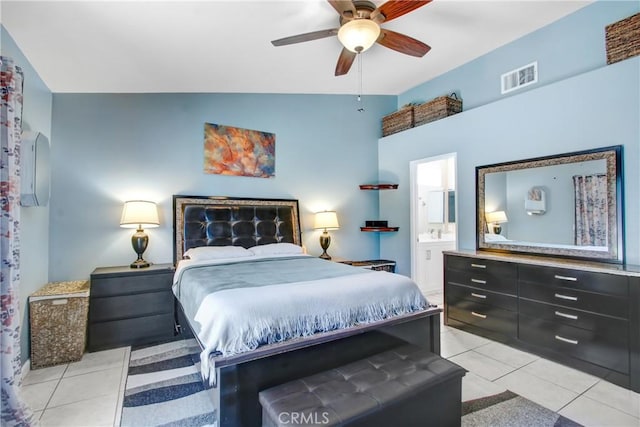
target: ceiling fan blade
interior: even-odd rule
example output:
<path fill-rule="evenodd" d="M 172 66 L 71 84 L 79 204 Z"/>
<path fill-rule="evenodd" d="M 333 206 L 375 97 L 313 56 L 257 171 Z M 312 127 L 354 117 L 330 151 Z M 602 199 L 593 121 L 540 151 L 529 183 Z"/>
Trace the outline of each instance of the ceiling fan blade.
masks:
<path fill-rule="evenodd" d="M 355 6 L 351 0 L 328 0 L 332 7 L 342 16 L 348 19 L 353 19 L 356 14 L 356 10 Z"/>
<path fill-rule="evenodd" d="M 320 39 L 337 35 L 339 29 L 328 29 L 307 33 L 301 34 L 280 39 L 271 41 L 274 46 L 280 46 L 298 43 Z"/>
<path fill-rule="evenodd" d="M 371 19 L 379 23 L 386 22 L 404 15 L 431 2 L 432 0 L 421 1 L 405 0 L 389 0 L 373 11 L 370 16 Z"/>
<path fill-rule="evenodd" d="M 386 47 L 405 54 L 417 57 L 423 57 L 431 48 L 431 47 L 420 41 L 405 35 L 385 29 L 381 29 L 381 35 L 376 42 Z"/>
<path fill-rule="evenodd" d="M 353 63 L 357 53 L 352 52 L 345 48 L 344 47 L 338 59 L 335 71 L 335 76 L 339 76 L 342 75 L 347 74 L 351 67 Z"/>

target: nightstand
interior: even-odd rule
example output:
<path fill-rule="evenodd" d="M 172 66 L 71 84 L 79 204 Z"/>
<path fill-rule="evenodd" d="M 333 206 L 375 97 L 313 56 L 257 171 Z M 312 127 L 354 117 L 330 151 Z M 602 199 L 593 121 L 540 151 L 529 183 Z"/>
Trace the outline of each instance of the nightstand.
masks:
<path fill-rule="evenodd" d="M 88 341 L 87 351 L 94 351 L 124 346 L 151 343 L 173 338 L 174 332 L 174 297 L 171 289 L 175 267 L 171 264 L 155 264 L 143 269 L 133 269 L 128 266 L 96 268 L 91 275 L 89 310 Z"/>
<path fill-rule="evenodd" d="M 389 260 L 373 260 L 355 261 L 339 260 L 335 260 L 338 262 L 350 265 L 357 267 L 360 267 L 378 271 L 385 271 L 393 273 L 395 272 L 395 268 L 396 262 Z"/>

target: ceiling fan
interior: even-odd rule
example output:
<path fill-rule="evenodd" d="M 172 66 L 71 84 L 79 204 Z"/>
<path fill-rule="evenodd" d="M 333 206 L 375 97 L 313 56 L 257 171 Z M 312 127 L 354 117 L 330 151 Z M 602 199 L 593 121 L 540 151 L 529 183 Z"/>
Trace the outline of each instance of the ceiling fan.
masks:
<path fill-rule="evenodd" d="M 423 57 L 431 48 L 427 44 L 403 34 L 379 27 L 381 24 L 404 15 L 431 2 L 432 0 L 421 1 L 405 0 L 389 0 L 377 8 L 373 2 L 365 0 L 344 1 L 328 0 L 331 5 L 340 15 L 339 22 L 341 27 L 296 35 L 272 41 L 273 46 L 280 46 L 310 41 L 333 36 L 337 36 L 344 47 L 338 59 L 335 71 L 336 76 L 347 74 L 351 67 L 357 54 L 365 51 L 376 42 L 386 47 L 405 54 L 417 57 Z"/>

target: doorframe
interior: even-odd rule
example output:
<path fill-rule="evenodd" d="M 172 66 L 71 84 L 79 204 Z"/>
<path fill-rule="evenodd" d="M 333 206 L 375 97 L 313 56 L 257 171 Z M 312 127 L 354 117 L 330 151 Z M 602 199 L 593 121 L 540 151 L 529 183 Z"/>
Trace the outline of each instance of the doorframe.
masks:
<path fill-rule="evenodd" d="M 417 204 L 419 203 L 418 196 L 417 173 L 418 166 L 422 164 L 447 159 L 453 157 L 455 172 L 455 184 L 454 191 L 458 192 L 458 175 L 457 152 L 452 152 L 444 154 L 410 161 L 409 168 L 410 166 L 410 239 L 411 243 L 410 247 L 411 265 L 411 279 L 417 282 L 417 275 L 418 253 L 417 249 L 418 243 L 418 235 L 417 230 L 418 226 L 417 211 L 418 211 Z M 455 197 L 455 208 L 456 234 L 455 243 L 455 247 L 458 248 L 458 197 Z"/>

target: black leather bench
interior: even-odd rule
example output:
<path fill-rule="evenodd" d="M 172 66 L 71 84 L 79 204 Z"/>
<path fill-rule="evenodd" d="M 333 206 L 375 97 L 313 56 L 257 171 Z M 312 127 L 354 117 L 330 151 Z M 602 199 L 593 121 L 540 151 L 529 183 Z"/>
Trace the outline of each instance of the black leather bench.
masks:
<path fill-rule="evenodd" d="M 385 426 L 460 426 L 461 410 L 461 381 L 466 372 L 463 368 L 424 349 L 413 345 L 407 345 L 357 361 L 350 364 L 286 383 L 259 392 L 259 400 L 262 407 L 262 426 L 267 427 L 300 425 L 311 426 L 360 426 L 364 427 Z"/>

